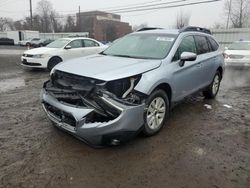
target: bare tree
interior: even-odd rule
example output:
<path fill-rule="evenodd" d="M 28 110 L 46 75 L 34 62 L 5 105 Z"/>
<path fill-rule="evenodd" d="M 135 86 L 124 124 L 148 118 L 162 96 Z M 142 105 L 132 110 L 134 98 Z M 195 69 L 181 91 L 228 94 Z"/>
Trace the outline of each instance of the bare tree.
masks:
<path fill-rule="evenodd" d="M 39 31 L 44 32 L 61 32 L 63 28 L 63 27 L 59 20 L 57 19 L 61 17 L 55 11 L 53 8 L 52 3 L 47 0 L 42 0 L 37 3 L 37 15 L 40 16 L 40 26 Z"/>
<path fill-rule="evenodd" d="M 19 19 L 18 21 L 14 21 L 14 26 L 16 30 L 23 30 L 24 28 L 23 29 L 23 24 Z"/>
<path fill-rule="evenodd" d="M 60 18 L 59 14 L 54 11 L 52 11 L 50 15 L 51 26 L 52 32 L 59 32 L 63 31 L 63 26 L 61 22 L 57 20 L 59 19 L 56 18 Z"/>
<path fill-rule="evenodd" d="M 226 27 L 222 24 L 223 23 L 218 22 L 215 22 L 213 26 L 211 27 L 214 29 L 222 29 Z"/>
<path fill-rule="evenodd" d="M 64 31 L 67 32 L 72 32 L 76 30 L 76 27 L 74 19 L 72 16 L 67 16 L 66 23 L 64 27 Z"/>
<path fill-rule="evenodd" d="M 13 30 L 14 28 L 14 23 L 12 19 L 8 18 L 6 18 L 0 17 L 0 31 Z"/>
<path fill-rule="evenodd" d="M 176 19 L 175 28 L 180 29 L 184 27 L 189 25 L 190 18 L 190 14 L 186 13 L 184 13 L 181 9 L 177 15 Z"/>
<path fill-rule="evenodd" d="M 232 24 L 232 27 L 236 28 L 240 28 L 247 27 L 250 25 L 250 20 L 249 22 L 250 16 L 250 0 L 227 0 L 225 3 L 225 13 L 228 17 L 230 20 Z"/>
<path fill-rule="evenodd" d="M 37 13 L 41 18 L 41 31 L 44 32 L 51 32 L 52 30 L 51 31 L 51 26 L 50 15 L 53 10 L 52 4 L 48 1 L 46 0 L 42 0 L 37 3 Z"/>

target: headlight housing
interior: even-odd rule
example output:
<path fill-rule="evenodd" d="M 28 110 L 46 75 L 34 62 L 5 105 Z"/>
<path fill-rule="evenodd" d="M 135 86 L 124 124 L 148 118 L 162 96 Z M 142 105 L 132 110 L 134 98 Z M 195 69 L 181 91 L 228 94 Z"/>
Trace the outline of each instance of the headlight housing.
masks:
<path fill-rule="evenodd" d="M 43 58 L 47 55 L 43 54 L 37 54 L 32 56 L 34 58 Z"/>
<path fill-rule="evenodd" d="M 122 98 L 125 92 L 133 90 L 136 85 L 137 85 L 141 78 L 141 75 L 136 75 L 134 76 L 120 79 L 108 82 L 106 85 L 107 90 L 112 93 L 116 95 L 118 98 Z M 133 83 L 132 87 L 131 89 L 131 85 Z"/>

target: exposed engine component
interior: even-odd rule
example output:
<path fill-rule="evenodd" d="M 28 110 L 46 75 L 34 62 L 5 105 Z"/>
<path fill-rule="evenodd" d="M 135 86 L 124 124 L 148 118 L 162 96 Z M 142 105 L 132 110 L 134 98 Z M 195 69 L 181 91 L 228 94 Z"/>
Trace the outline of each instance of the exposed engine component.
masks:
<path fill-rule="evenodd" d="M 128 90 L 122 95 L 122 98 L 126 98 L 129 93 L 133 90 L 135 81 L 135 78 L 130 78 L 130 86 Z"/>
<path fill-rule="evenodd" d="M 141 75 L 137 75 L 130 78 L 125 78 L 108 82 L 107 82 L 106 86 L 106 90 L 116 95 L 116 97 L 121 98 L 125 98 L 134 88 L 139 81 L 140 81 Z"/>
<path fill-rule="evenodd" d="M 44 86 L 45 90 L 55 97 L 58 101 L 72 105 L 81 107 L 85 106 L 94 109 L 93 113 L 89 114 L 86 119 L 87 122 L 105 121 L 109 121 L 118 117 L 122 110 L 117 106 L 107 100 L 107 97 L 111 98 L 119 103 L 127 105 L 137 105 L 142 103 L 142 100 L 145 96 L 137 92 L 133 91 L 134 87 L 138 83 L 140 79 L 140 75 L 129 78 L 121 79 L 113 81 L 107 82 L 90 78 L 80 76 L 60 71 L 56 71 L 51 75 L 51 80 L 45 83 Z"/>

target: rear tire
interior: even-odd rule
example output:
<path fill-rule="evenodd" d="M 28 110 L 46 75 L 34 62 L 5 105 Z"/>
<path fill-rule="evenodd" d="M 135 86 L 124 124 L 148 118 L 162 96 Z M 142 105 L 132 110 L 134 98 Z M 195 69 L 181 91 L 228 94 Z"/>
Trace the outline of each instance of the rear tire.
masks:
<path fill-rule="evenodd" d="M 146 109 L 144 115 L 144 123 L 143 134 L 146 136 L 152 136 L 158 133 L 164 125 L 168 116 L 169 112 L 169 102 L 167 94 L 162 90 L 159 89 L 159 90 L 154 91 L 148 98 L 146 101 Z"/>
<path fill-rule="evenodd" d="M 54 67 L 55 66 L 59 63 L 63 61 L 58 57 L 54 57 L 50 59 L 48 63 L 48 67 L 47 65 L 48 70 L 52 70 Z"/>
<path fill-rule="evenodd" d="M 203 95 L 206 97 L 204 98 L 211 99 L 215 98 L 218 92 L 220 87 L 221 77 L 220 73 L 221 72 L 217 71 L 213 79 L 213 81 L 205 91 L 203 91 Z"/>

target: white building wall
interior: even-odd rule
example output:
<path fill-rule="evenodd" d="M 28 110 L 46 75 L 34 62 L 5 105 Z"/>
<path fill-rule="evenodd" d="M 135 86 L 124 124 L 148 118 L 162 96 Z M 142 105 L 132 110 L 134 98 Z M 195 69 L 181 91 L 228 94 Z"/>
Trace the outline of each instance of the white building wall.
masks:
<path fill-rule="evenodd" d="M 249 40 L 250 42 L 250 28 L 235 28 L 231 29 L 212 29 L 211 31 L 213 35 L 217 40 L 223 48 L 231 44 L 232 42 L 242 40 Z"/>
<path fill-rule="evenodd" d="M 7 38 L 7 32 L 0 32 L 0 38 Z"/>
<path fill-rule="evenodd" d="M 89 33 L 87 32 L 74 32 L 70 33 L 40 33 L 40 38 L 43 39 L 55 39 L 68 37 L 75 36 L 84 37 L 88 37 L 89 35 Z"/>

